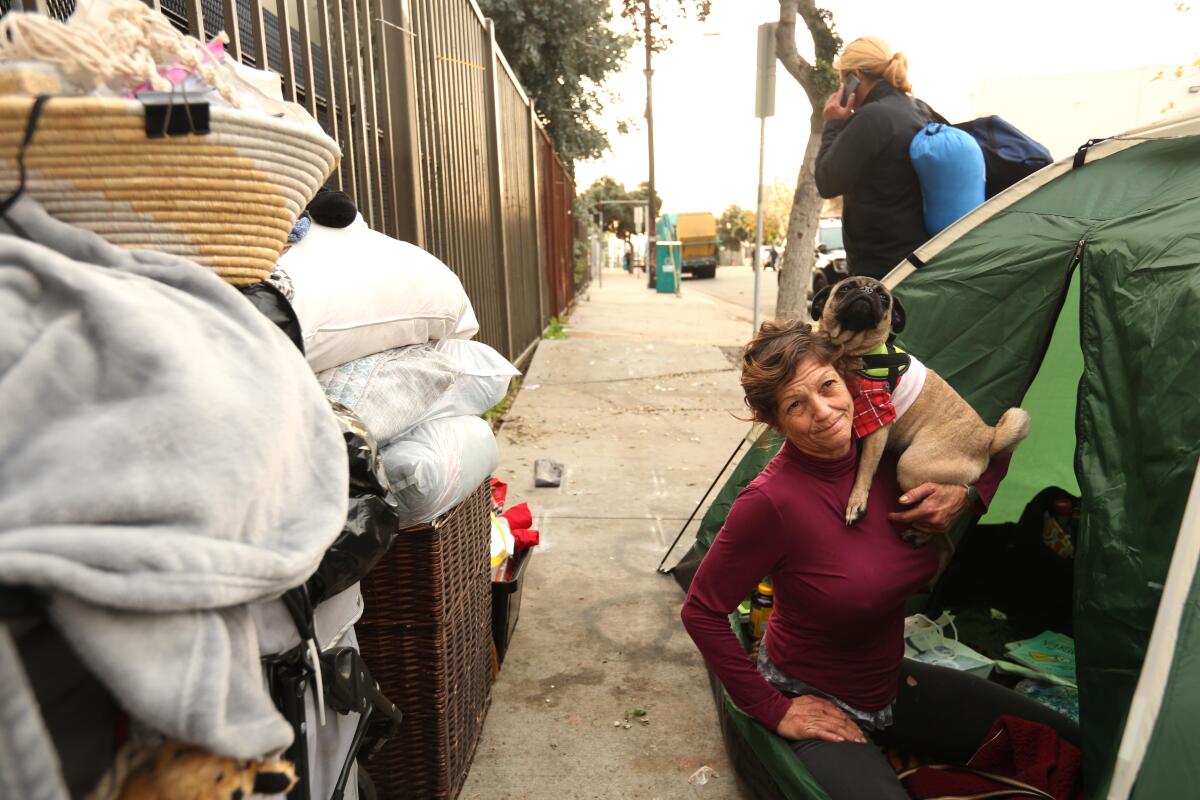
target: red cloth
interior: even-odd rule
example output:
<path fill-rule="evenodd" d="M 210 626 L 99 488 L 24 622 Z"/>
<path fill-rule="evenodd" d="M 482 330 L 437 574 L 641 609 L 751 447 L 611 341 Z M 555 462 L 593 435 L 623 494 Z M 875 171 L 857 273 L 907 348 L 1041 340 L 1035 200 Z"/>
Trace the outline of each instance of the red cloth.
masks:
<path fill-rule="evenodd" d="M 514 546 L 515 551 L 514 555 L 520 554 L 530 547 L 537 546 L 540 540 L 540 535 L 537 530 L 529 529 L 513 530 Z"/>
<path fill-rule="evenodd" d="M 533 520 L 532 514 L 527 503 L 524 502 L 509 509 L 501 514 L 509 523 L 512 530 L 526 529 L 531 527 Z"/>
<path fill-rule="evenodd" d="M 509 522 L 510 530 L 514 539 L 514 555 L 518 554 L 531 547 L 538 545 L 540 539 L 538 531 L 531 529 L 533 517 L 527 503 L 521 503 L 500 514 Z"/>
<path fill-rule="evenodd" d="M 856 436 L 861 439 L 894 421 L 898 417 L 886 381 L 863 380 L 855 382 L 853 395 L 854 407 L 853 425 Z"/>
<path fill-rule="evenodd" d="M 491 478 L 490 481 L 492 492 L 493 503 L 496 510 L 499 511 L 503 508 L 507 493 L 508 488 L 507 484 L 495 478 Z"/>
<path fill-rule="evenodd" d="M 967 764 L 974 769 L 1014 779 L 1044 791 L 1058 800 L 1083 800 L 1080 750 L 1061 738 L 1051 727 L 1012 716 L 1002 716 L 996 722 L 984 743 Z M 1005 788 L 1002 784 L 971 773 L 922 767 L 906 780 L 906 789 L 915 800 L 953 795 L 967 795 Z"/>

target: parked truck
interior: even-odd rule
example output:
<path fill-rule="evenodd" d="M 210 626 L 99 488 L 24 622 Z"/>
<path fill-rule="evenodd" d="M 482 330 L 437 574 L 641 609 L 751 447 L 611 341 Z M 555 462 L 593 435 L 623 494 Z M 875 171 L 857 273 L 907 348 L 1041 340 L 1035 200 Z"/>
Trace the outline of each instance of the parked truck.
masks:
<path fill-rule="evenodd" d="M 716 219 L 712 213 L 707 212 L 677 213 L 676 220 L 676 235 L 682 245 L 681 268 L 684 274 L 691 274 L 697 278 L 714 278 L 719 260 L 719 246 Z"/>

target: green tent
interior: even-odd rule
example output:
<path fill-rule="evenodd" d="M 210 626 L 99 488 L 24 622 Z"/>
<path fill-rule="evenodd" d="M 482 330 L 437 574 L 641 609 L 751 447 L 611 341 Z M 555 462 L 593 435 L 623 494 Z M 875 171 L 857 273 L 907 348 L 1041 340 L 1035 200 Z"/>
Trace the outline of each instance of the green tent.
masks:
<path fill-rule="evenodd" d="M 1073 158 L 1052 165 L 990 200 L 931 240 L 893 271 L 885 281 L 905 303 L 909 322 L 900 343 L 935 369 L 992 424 L 1007 407 L 1020 404 L 1032 414 L 1035 431 L 1019 450 L 987 521 L 1013 520 L 1036 491 L 1053 485 L 1082 497 L 1082 518 L 1075 559 L 1074 621 L 1087 796 L 1144 800 L 1191 796 L 1200 784 L 1200 739 L 1192 734 L 1200 712 L 1200 583 L 1195 572 L 1200 549 L 1200 488 L 1194 487 L 1200 450 L 1200 119 L 1200 115 L 1181 116 L 1085 147 Z M 752 448 L 705 519 L 691 560 L 702 557 L 738 490 L 760 470 L 771 450 Z M 783 789 L 784 797 L 823 797 L 816 791 Z"/>

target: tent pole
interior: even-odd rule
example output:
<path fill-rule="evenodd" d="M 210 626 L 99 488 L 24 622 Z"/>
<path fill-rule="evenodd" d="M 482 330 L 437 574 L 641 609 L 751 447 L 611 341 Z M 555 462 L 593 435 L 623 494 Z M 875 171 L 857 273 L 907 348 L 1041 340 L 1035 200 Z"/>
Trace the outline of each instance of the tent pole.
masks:
<path fill-rule="evenodd" d="M 656 570 L 662 574 L 669 574 L 669 570 L 665 571 L 662 568 L 668 558 L 699 511 L 720 479 L 742 448 L 749 437 L 744 435 L 739 441 L 737 445 L 700 500 L 666 552 Z"/>

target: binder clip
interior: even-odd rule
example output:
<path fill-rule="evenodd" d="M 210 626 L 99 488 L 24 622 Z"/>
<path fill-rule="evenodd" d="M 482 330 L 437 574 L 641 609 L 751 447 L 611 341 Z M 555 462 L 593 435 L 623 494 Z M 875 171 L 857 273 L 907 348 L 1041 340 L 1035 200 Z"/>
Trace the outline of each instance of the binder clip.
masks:
<path fill-rule="evenodd" d="M 198 135 L 207 135 L 210 131 L 209 105 L 207 101 L 190 101 L 187 96 L 186 88 L 182 90 L 182 102 L 176 102 L 175 86 L 170 92 L 147 92 L 138 94 L 136 99 L 143 104 L 145 115 L 145 132 L 148 139 L 156 139 L 171 136 Z"/>

